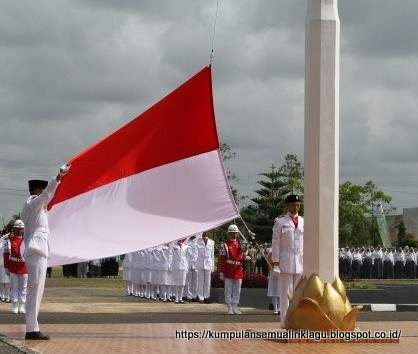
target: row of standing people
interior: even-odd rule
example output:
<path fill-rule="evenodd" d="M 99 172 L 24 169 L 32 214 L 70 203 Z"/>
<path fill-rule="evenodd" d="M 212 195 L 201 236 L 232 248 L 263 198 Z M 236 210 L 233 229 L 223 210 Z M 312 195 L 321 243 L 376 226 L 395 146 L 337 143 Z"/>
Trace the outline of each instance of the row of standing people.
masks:
<path fill-rule="evenodd" d="M 214 270 L 214 241 L 209 238 L 206 232 L 201 235 L 193 236 L 189 238 L 139 251 L 125 255 L 123 262 L 123 278 L 126 283 L 126 293 L 133 296 L 164 301 L 172 301 L 183 304 L 185 299 L 209 303 L 211 282 L 211 274 Z"/>
<path fill-rule="evenodd" d="M 339 263 L 340 275 L 345 278 L 352 278 L 356 279 L 360 278 L 371 279 L 369 278 L 380 279 L 399 279 L 404 278 L 415 279 L 418 275 L 417 253 L 415 249 L 411 247 L 406 246 L 398 249 L 393 247 L 385 248 L 380 247 L 342 248 L 339 249 Z"/>

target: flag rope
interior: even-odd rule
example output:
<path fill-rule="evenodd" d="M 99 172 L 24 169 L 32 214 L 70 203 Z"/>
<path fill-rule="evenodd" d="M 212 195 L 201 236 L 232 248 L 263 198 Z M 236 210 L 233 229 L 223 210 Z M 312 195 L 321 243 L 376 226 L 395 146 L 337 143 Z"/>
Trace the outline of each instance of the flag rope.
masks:
<path fill-rule="evenodd" d="M 214 20 L 212 37 L 211 40 L 211 47 L 209 65 L 213 64 L 212 63 L 214 58 L 214 46 L 215 42 L 216 28 L 218 16 L 220 0 L 217 0 L 215 16 Z"/>

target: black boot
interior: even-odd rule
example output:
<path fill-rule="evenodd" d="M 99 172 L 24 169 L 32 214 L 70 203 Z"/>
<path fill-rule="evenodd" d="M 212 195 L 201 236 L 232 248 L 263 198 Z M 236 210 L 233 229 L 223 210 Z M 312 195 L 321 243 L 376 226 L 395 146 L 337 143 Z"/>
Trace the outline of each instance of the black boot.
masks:
<path fill-rule="evenodd" d="M 35 332 L 26 332 L 25 339 L 28 340 L 49 340 L 50 338 L 49 336 L 39 331 Z"/>

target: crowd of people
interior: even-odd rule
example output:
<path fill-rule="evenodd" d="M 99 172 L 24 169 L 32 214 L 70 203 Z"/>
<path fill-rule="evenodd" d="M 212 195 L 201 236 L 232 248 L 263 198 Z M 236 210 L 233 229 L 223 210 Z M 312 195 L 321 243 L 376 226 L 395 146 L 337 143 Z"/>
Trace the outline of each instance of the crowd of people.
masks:
<path fill-rule="evenodd" d="M 383 247 L 369 247 L 348 247 L 339 249 L 339 268 L 341 277 L 347 279 L 402 279 L 402 278 L 413 279 L 417 278 L 418 274 L 418 266 L 417 261 L 418 253 L 416 249 L 408 246 L 396 248 L 392 247 L 385 248 Z"/>
<path fill-rule="evenodd" d="M 123 261 L 123 278 L 126 283 L 126 295 L 168 302 L 183 303 L 187 300 L 192 301 L 209 302 L 211 283 L 211 274 L 214 269 L 214 241 L 208 238 L 207 232 L 192 237 L 163 245 L 127 254 Z"/>

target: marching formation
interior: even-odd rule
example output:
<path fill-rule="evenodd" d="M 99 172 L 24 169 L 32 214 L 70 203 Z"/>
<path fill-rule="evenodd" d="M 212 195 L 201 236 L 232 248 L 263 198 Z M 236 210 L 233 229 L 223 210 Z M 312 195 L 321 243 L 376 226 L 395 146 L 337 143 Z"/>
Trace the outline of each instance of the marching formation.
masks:
<path fill-rule="evenodd" d="M 378 247 L 344 248 L 339 248 L 339 264 L 340 274 L 343 278 L 388 279 L 399 279 L 404 278 L 415 279 L 418 275 L 418 266 L 417 261 L 418 253 L 416 249 L 406 246 L 397 248 L 393 247 L 387 248 Z"/>
<path fill-rule="evenodd" d="M 211 282 L 211 274 L 214 270 L 214 241 L 209 239 L 207 233 L 163 245 L 127 254 L 123 261 L 123 278 L 126 283 L 126 293 L 133 296 L 167 302 L 184 303 L 184 300 L 204 302 L 209 302 Z"/>

